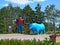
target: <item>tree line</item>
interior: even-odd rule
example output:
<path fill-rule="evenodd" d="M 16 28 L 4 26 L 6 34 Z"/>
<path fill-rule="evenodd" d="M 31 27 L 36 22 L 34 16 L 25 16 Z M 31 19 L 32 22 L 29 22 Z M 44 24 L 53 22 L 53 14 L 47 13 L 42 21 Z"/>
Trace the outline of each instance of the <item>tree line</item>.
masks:
<path fill-rule="evenodd" d="M 36 7 L 35 6 L 35 10 L 34 10 L 29 6 L 31 5 L 26 5 L 22 10 L 18 5 L 17 7 L 13 7 L 12 4 L 10 4 L 7 6 L 0 9 L 0 31 L 4 32 L 3 31 L 5 32 L 8 31 L 8 26 L 11 25 L 12 27 L 13 33 L 15 29 L 16 32 L 16 23 L 14 22 L 17 18 L 22 17 L 23 17 L 25 21 L 23 22 L 25 22 L 24 26 L 26 27 L 29 23 L 37 22 L 38 23 L 44 23 L 46 27 L 47 32 L 48 30 L 52 30 L 53 31 L 54 29 L 54 33 L 56 29 L 60 30 L 59 29 L 60 29 L 60 23 L 59 21 L 60 15 L 60 10 L 56 9 L 55 6 L 56 5 L 51 4 L 53 5 L 48 5 L 46 6 L 44 11 L 41 11 L 41 7 L 42 8 L 40 4 L 38 3 Z M 58 22 L 59 24 L 58 26 L 59 26 L 58 28 L 56 26 L 56 22 Z"/>

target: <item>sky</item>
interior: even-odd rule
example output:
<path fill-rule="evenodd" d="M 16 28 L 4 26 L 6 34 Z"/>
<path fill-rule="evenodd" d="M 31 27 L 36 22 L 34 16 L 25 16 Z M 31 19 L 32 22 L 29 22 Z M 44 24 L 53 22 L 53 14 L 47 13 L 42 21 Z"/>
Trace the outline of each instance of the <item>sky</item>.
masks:
<path fill-rule="evenodd" d="M 46 6 L 49 5 L 50 5 L 54 4 L 56 9 L 59 9 L 60 11 L 60 3 L 59 5 L 60 1 L 60 0 L 0 0 L 0 8 L 3 8 L 5 6 L 9 6 L 7 5 L 11 3 L 13 6 L 14 7 L 19 6 L 22 10 L 28 3 L 32 9 L 35 10 L 36 5 L 39 3 L 41 6 L 41 10 L 44 11 Z"/>

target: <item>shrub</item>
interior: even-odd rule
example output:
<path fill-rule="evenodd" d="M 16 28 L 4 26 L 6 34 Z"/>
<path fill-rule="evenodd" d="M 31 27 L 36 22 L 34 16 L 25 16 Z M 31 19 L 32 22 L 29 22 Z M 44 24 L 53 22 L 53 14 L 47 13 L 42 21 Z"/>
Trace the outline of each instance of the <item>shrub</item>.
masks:
<path fill-rule="evenodd" d="M 37 42 L 35 39 L 33 40 L 26 40 L 20 41 L 22 40 L 18 40 L 14 39 L 16 40 L 12 39 L 10 40 L 8 39 L 4 40 L 0 40 L 0 45 L 59 45 L 60 43 L 53 42 L 49 40 L 49 42 L 47 39 L 43 41 L 38 40 Z"/>

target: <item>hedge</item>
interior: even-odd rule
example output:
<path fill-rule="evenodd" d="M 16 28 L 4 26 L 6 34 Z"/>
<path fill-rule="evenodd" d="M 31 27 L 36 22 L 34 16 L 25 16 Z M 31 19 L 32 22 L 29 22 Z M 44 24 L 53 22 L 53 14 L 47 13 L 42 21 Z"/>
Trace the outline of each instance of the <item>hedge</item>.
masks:
<path fill-rule="evenodd" d="M 48 42 L 48 40 L 40 41 L 41 40 L 36 41 L 35 39 L 33 40 L 25 40 L 21 41 L 23 40 L 11 39 L 12 40 L 7 39 L 5 40 L 0 40 L 0 45 L 59 45 L 60 43 L 53 42 L 49 40 Z"/>

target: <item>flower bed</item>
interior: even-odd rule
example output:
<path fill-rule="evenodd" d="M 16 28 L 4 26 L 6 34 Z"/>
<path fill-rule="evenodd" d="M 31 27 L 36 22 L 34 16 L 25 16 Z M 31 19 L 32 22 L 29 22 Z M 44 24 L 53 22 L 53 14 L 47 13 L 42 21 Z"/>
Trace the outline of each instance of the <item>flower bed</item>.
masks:
<path fill-rule="evenodd" d="M 49 41 L 51 40 L 48 41 L 47 39 L 43 41 L 38 40 L 37 42 L 34 38 L 34 40 L 22 40 L 24 41 L 18 40 L 12 40 L 14 39 L 8 40 L 9 39 L 5 40 L 0 40 L 0 45 L 59 45 L 60 43 L 59 44 L 55 42 Z"/>

